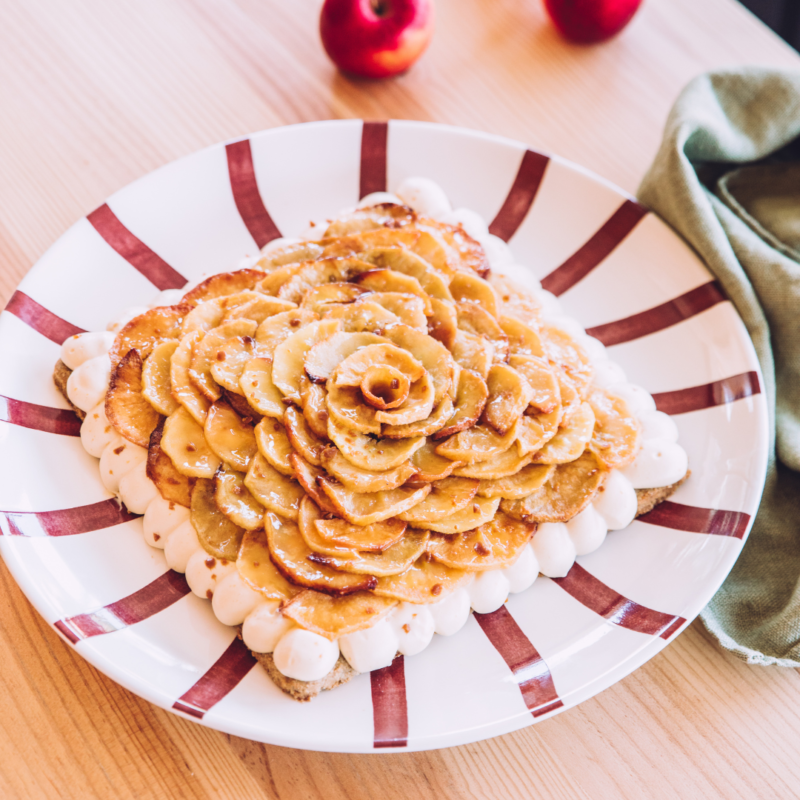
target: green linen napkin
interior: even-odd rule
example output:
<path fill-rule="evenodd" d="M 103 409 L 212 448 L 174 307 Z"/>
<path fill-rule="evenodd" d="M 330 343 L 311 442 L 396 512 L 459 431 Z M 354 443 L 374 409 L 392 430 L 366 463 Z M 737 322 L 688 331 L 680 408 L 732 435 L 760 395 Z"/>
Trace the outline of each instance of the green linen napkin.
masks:
<path fill-rule="evenodd" d="M 748 68 L 708 73 L 692 81 L 680 95 L 669 116 L 662 145 L 638 192 L 640 200 L 671 224 L 701 255 L 741 314 L 758 351 L 770 413 L 770 459 L 764 495 L 751 533 L 731 574 L 700 616 L 721 645 L 749 663 L 800 667 L 800 262 L 800 165 L 800 148 L 795 141 L 800 134 L 800 72 Z"/>

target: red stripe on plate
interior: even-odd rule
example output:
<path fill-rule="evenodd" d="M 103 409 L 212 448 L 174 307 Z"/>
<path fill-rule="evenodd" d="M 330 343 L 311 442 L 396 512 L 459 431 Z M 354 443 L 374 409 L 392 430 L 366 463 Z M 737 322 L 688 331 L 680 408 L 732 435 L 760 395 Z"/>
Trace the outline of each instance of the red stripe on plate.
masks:
<path fill-rule="evenodd" d="M 760 393 L 761 389 L 757 373 L 753 371 L 733 376 L 704 385 L 673 391 L 653 394 L 657 409 L 670 415 L 674 415 L 691 412 L 726 404 Z"/>
<path fill-rule="evenodd" d="M 542 287 L 557 296 L 561 295 L 580 281 L 596 267 L 621 243 L 648 212 L 644 207 L 631 200 L 626 200 L 600 229 L 580 248 L 562 264 L 541 280 Z"/>
<path fill-rule="evenodd" d="M 390 666 L 370 672 L 374 727 L 374 748 L 401 747 L 407 746 L 408 732 L 408 715 L 403 656 L 397 656 Z"/>
<path fill-rule="evenodd" d="M 634 631 L 668 639 L 686 620 L 682 617 L 653 610 L 628 599 L 609 587 L 582 567 L 576 562 L 566 577 L 550 579 L 585 606 L 616 625 Z"/>
<path fill-rule="evenodd" d="M 489 614 L 474 614 L 476 620 L 512 672 L 518 683 L 524 702 L 534 717 L 538 717 L 564 705 L 558 696 L 551 673 L 547 664 L 513 618 L 505 606 Z"/>
<path fill-rule="evenodd" d="M 640 521 L 663 527 L 695 533 L 703 533 L 742 539 L 750 522 L 750 515 L 740 512 L 689 506 L 669 501 L 664 501 L 649 512 L 637 518 Z"/>
<path fill-rule="evenodd" d="M 179 273 L 125 227 L 106 203 L 87 215 L 87 219 L 110 247 L 126 260 L 160 290 L 181 288 L 187 283 L 187 279 Z"/>
<path fill-rule="evenodd" d="M 0 511 L 0 534 L 5 535 L 12 535 L 32 537 L 41 536 L 60 536 L 75 535 L 103 529 L 136 519 L 139 515 L 132 514 L 115 497 L 92 504 L 73 508 L 39 512 Z"/>
<path fill-rule="evenodd" d="M 282 235 L 266 209 L 259 191 L 254 167 L 250 140 L 246 139 L 226 145 L 226 151 L 230 182 L 236 206 L 246 226 L 259 248 Z"/>
<path fill-rule="evenodd" d="M 0 420 L 19 426 L 48 433 L 71 436 L 80 436 L 81 421 L 73 410 L 53 408 L 5 397 L 0 394 Z"/>
<path fill-rule="evenodd" d="M 188 714 L 199 719 L 233 690 L 256 664 L 256 659 L 238 636 L 231 643 L 222 655 L 196 683 L 173 704 L 173 708 Z"/>
<path fill-rule="evenodd" d="M 512 186 L 501 208 L 489 227 L 489 232 L 508 242 L 516 232 L 524 220 L 530 209 L 540 186 L 548 163 L 549 157 L 528 149 L 524 155 Z"/>
<path fill-rule="evenodd" d="M 364 121 L 362 131 L 360 165 L 360 199 L 371 193 L 386 191 L 388 122 L 380 122 Z"/>
<path fill-rule="evenodd" d="M 60 346 L 70 336 L 85 332 L 85 330 L 74 325 L 59 317 L 34 300 L 22 291 L 15 291 L 4 310 L 14 315 L 34 330 Z"/>
<path fill-rule="evenodd" d="M 119 630 L 142 621 L 164 610 L 189 593 L 190 589 L 184 576 L 174 570 L 170 570 L 146 586 L 125 598 L 92 612 L 82 614 L 60 620 L 55 623 L 55 627 L 74 644 L 83 639 Z"/>
<path fill-rule="evenodd" d="M 694 316 L 726 300 L 718 283 L 713 281 L 696 288 L 670 301 L 626 318 L 587 329 L 585 333 L 600 340 L 604 345 L 609 346 L 631 341 L 665 329 Z"/>

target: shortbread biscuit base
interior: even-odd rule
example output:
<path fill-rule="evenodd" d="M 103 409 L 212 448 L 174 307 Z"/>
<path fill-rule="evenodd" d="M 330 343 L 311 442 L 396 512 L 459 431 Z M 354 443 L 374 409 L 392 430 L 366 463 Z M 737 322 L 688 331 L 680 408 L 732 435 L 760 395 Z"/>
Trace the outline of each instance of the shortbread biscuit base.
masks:
<path fill-rule="evenodd" d="M 647 513 L 674 493 L 690 476 L 692 470 L 687 470 L 686 474 L 678 481 L 668 486 L 645 489 L 635 489 L 636 492 L 638 504 L 636 517 L 638 517 Z"/>
<path fill-rule="evenodd" d="M 72 372 L 61 360 L 58 360 L 55 366 L 53 377 L 54 382 L 56 386 L 80 419 L 85 419 L 86 414 L 71 402 L 67 393 L 67 385 L 68 379 Z"/>

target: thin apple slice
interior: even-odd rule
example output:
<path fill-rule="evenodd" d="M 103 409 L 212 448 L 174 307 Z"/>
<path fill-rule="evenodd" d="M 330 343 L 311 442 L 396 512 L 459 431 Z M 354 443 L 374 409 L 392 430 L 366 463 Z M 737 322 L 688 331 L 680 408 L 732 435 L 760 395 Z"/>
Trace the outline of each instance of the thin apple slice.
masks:
<path fill-rule="evenodd" d="M 376 597 L 372 592 L 358 592 L 342 597 L 334 597 L 308 589 L 302 592 L 282 608 L 281 613 L 300 627 L 330 640 L 334 640 L 348 634 L 372 627 L 387 616 L 397 604 L 396 599 Z"/>
<path fill-rule="evenodd" d="M 345 428 L 331 417 L 328 421 L 328 433 L 329 437 L 348 461 L 355 466 L 366 470 L 377 471 L 387 471 L 399 466 L 410 458 L 416 450 L 424 446 L 426 440 L 424 436 L 407 439 L 374 439 L 369 436 Z"/>
<path fill-rule="evenodd" d="M 398 575 L 379 578 L 373 592 L 377 596 L 390 598 L 416 604 L 436 603 L 459 588 L 463 587 L 473 579 L 474 575 L 463 570 L 452 569 L 431 559 L 426 554 L 421 557 L 404 572 Z"/>
<path fill-rule="evenodd" d="M 602 486 L 608 474 L 604 469 L 594 453 L 587 449 L 582 456 L 574 461 L 556 466 L 552 474 L 543 486 L 526 497 L 515 500 L 502 500 L 502 511 L 517 519 L 521 519 L 533 522 L 565 522 L 577 515 L 587 507 Z"/>
<path fill-rule="evenodd" d="M 341 558 L 349 558 L 354 559 L 358 557 L 358 550 L 352 547 L 340 544 L 321 537 L 315 523 L 324 519 L 323 513 L 307 493 L 301 502 L 297 521 L 300 534 L 311 551 L 316 554 L 329 555 Z"/>
<path fill-rule="evenodd" d="M 435 435 L 452 418 L 454 411 L 453 401 L 446 395 L 439 404 L 430 414 L 427 418 L 420 421 L 402 425 L 383 425 L 381 433 L 383 437 L 392 439 Z"/>
<path fill-rule="evenodd" d="M 411 465 L 418 471 L 413 480 L 420 482 L 432 482 L 444 479 L 450 475 L 456 467 L 460 466 L 462 462 L 449 459 L 436 453 L 435 449 L 436 445 L 428 440 L 422 447 L 415 451 L 411 458 Z"/>
<path fill-rule="evenodd" d="M 602 389 L 594 388 L 588 398 L 595 417 L 595 428 L 590 446 L 606 469 L 621 469 L 629 465 L 635 459 L 640 447 L 640 424 L 629 408 L 624 399 Z"/>
<path fill-rule="evenodd" d="M 323 564 L 314 563 L 309 557 L 313 554 L 300 535 L 297 524 L 268 511 L 265 515 L 265 528 L 269 552 L 278 570 L 294 584 L 316 589 L 329 594 L 344 595 L 359 591 L 368 591 L 376 586 L 377 580 L 374 576 L 360 575 L 337 571 Z"/>
<path fill-rule="evenodd" d="M 411 384 L 409 379 L 396 368 L 384 365 L 375 365 L 368 368 L 361 382 L 360 388 L 365 401 L 374 408 L 381 410 L 393 409 L 402 405 L 408 398 Z"/>
<path fill-rule="evenodd" d="M 344 235 L 322 241 L 324 245 L 322 257 L 335 257 L 339 258 L 347 256 L 367 254 L 379 247 L 404 247 L 412 250 L 420 237 L 420 232 L 404 226 L 399 228 L 395 227 L 389 228 L 382 227 L 358 233 Z"/>
<path fill-rule="evenodd" d="M 243 269 L 238 271 L 220 273 L 209 277 L 184 295 L 183 302 L 196 305 L 214 298 L 229 295 L 247 290 L 252 290 L 265 276 L 264 272 L 251 269 Z"/>
<path fill-rule="evenodd" d="M 179 345 L 179 341 L 175 339 L 163 341 L 157 344 L 144 363 L 142 372 L 143 394 L 152 407 L 160 414 L 167 416 L 175 411 L 179 405 L 171 393 L 171 380 L 170 376 L 172 355 Z"/>
<path fill-rule="evenodd" d="M 399 318 L 388 310 L 377 304 L 369 301 L 369 297 L 357 303 L 349 304 L 330 304 L 321 312 L 321 316 L 326 319 L 335 319 L 339 321 L 342 331 L 349 332 L 371 332 L 380 335 L 388 325 L 396 324 L 400 322 Z"/>
<path fill-rule="evenodd" d="M 492 271 L 487 278 L 494 288 L 502 302 L 500 312 L 502 316 L 514 317 L 524 323 L 538 326 L 542 316 L 542 306 L 535 296 L 505 275 Z"/>
<path fill-rule="evenodd" d="M 278 247 L 273 247 L 263 254 L 258 263 L 259 268 L 270 274 L 281 266 L 315 260 L 321 256 L 324 247 L 314 241 L 297 241 L 284 244 Z"/>
<path fill-rule="evenodd" d="M 268 296 L 277 297 L 282 287 L 288 283 L 303 267 L 306 262 L 295 262 L 281 266 L 268 273 L 255 287 L 258 291 L 263 293 Z"/>
<path fill-rule="evenodd" d="M 272 356 L 276 348 L 290 336 L 318 319 L 318 315 L 307 309 L 302 308 L 279 313 L 266 319 L 259 325 L 255 336 L 259 352 L 263 356 Z"/>
<path fill-rule="evenodd" d="M 332 385 L 337 386 L 360 386 L 366 372 L 371 366 L 389 366 L 400 371 L 412 382 L 420 379 L 425 373 L 425 368 L 422 363 L 405 350 L 391 343 L 375 343 L 362 347 L 341 361 L 331 375 Z"/>
<path fill-rule="evenodd" d="M 428 531 L 409 531 L 396 543 L 380 553 L 357 553 L 355 558 L 347 558 L 313 553 L 308 558 L 316 563 L 323 564 L 348 573 L 372 575 L 376 577 L 383 577 L 402 573 L 412 565 L 425 551 L 429 537 Z"/>
<path fill-rule="evenodd" d="M 544 324 L 541 329 L 540 334 L 545 357 L 553 364 L 560 366 L 569 377 L 578 392 L 583 396 L 591 381 L 594 371 L 588 355 L 584 349 L 566 332 L 556 327 Z"/>
<path fill-rule="evenodd" d="M 498 513 L 494 518 L 474 530 L 454 536 L 432 536 L 428 545 L 428 553 L 437 561 L 453 569 L 461 569 L 472 572 L 506 568 L 514 564 L 537 530 L 537 524 L 514 519 L 503 513 Z"/>
<path fill-rule="evenodd" d="M 304 363 L 305 372 L 311 380 L 317 383 L 325 383 L 339 364 L 357 351 L 370 345 L 388 343 L 385 338 L 369 332 L 349 332 L 339 331 L 321 340 L 309 350 Z"/>
<path fill-rule="evenodd" d="M 263 529 L 245 532 L 236 561 L 237 569 L 244 582 L 267 599 L 287 601 L 303 590 L 289 582 L 277 568 L 271 559 L 266 534 Z"/>
<path fill-rule="evenodd" d="M 254 340 L 250 334 L 242 336 L 235 336 L 226 340 L 222 345 L 218 347 L 211 363 L 210 369 L 212 378 L 229 393 L 238 394 L 242 393 L 240 381 L 247 363 L 254 358 L 260 356 Z"/>
<path fill-rule="evenodd" d="M 472 303 L 476 304 L 497 320 L 499 304 L 497 294 L 491 284 L 477 275 L 460 272 L 452 278 L 449 287 L 450 291 L 456 302 Z"/>
<path fill-rule="evenodd" d="M 302 413 L 291 405 L 286 410 L 284 417 L 284 423 L 289 440 L 294 450 L 300 454 L 304 459 L 315 466 L 320 466 L 320 453 L 327 443 L 315 436 L 308 425 Z"/>
<path fill-rule="evenodd" d="M 244 480 L 244 484 L 254 498 L 267 509 L 283 517 L 291 519 L 297 519 L 301 502 L 305 494 L 303 488 L 293 480 L 277 471 L 259 453 L 253 458 Z"/>
<path fill-rule="evenodd" d="M 458 331 L 457 322 L 457 313 L 454 303 L 431 297 L 432 313 L 428 320 L 428 334 L 441 343 L 449 350 L 453 348 Z"/>
<path fill-rule="evenodd" d="M 335 282 L 316 286 L 308 290 L 302 299 L 299 307 L 308 309 L 321 315 L 327 306 L 334 304 L 347 304 L 352 303 L 360 297 L 370 294 L 368 290 L 352 283 Z"/>
<path fill-rule="evenodd" d="M 472 502 L 463 509 L 445 519 L 432 522 L 420 523 L 419 526 L 434 532 L 449 534 L 461 533 L 465 531 L 471 530 L 484 524 L 493 518 L 501 502 L 500 498 L 486 498 L 475 496 Z M 413 527 L 417 527 L 417 523 L 409 523 Z"/>
<path fill-rule="evenodd" d="M 508 350 L 510 355 L 541 357 L 544 352 L 539 335 L 532 327 L 513 317 L 501 316 L 499 323 L 508 340 Z"/>
<path fill-rule="evenodd" d="M 454 461 L 460 461 L 467 465 L 487 460 L 509 449 L 517 437 L 517 422 L 505 434 L 501 435 L 487 426 L 480 424 L 464 430 L 445 440 L 436 446 L 436 453 Z"/>
<path fill-rule="evenodd" d="M 339 237 L 383 227 L 387 225 L 396 228 L 413 222 L 416 218 L 415 212 L 407 206 L 392 203 L 383 203 L 363 208 L 358 208 L 346 214 L 341 215 L 330 223 L 325 232 L 325 238 Z"/>
<path fill-rule="evenodd" d="M 391 490 L 367 493 L 354 492 L 328 476 L 324 475 L 318 479 L 319 486 L 334 506 L 339 515 L 356 525 L 369 525 L 401 514 L 424 500 L 431 490 L 429 483 L 418 488 L 410 487 L 401 487 Z"/>
<path fill-rule="evenodd" d="M 313 262 L 308 262 L 302 265 L 288 281 L 282 285 L 277 294 L 279 298 L 299 303 L 310 289 L 320 285 L 338 282 L 346 282 L 363 272 L 371 270 L 373 266 L 356 258 L 332 259 L 328 258 Z"/>
<path fill-rule="evenodd" d="M 428 419 L 434 407 L 435 390 L 430 376 L 426 373 L 418 380 L 414 381 L 411 385 L 408 396 L 399 408 L 384 410 L 377 410 L 375 416 L 378 422 L 389 425 L 406 425 Z M 448 395 L 445 395 L 440 399 L 444 399 Z"/>
<path fill-rule="evenodd" d="M 524 416 L 519 419 L 518 427 L 517 450 L 520 456 L 532 458 L 534 453 L 542 449 L 547 442 L 554 437 L 558 430 L 555 415 L 550 415 L 549 419 L 545 418 L 543 414 L 539 416 Z M 548 422 L 547 428 L 543 423 L 543 419 Z"/>
<path fill-rule="evenodd" d="M 185 316 L 181 328 L 181 338 L 192 332 L 197 331 L 204 333 L 219 326 L 222 322 L 225 315 L 225 297 L 219 297 L 199 303 Z"/>
<path fill-rule="evenodd" d="M 415 278 L 429 298 L 452 301 L 452 297 L 446 283 L 438 273 L 420 256 L 402 247 L 376 247 L 361 254 L 362 259 L 380 267 L 395 271 Z"/>
<path fill-rule="evenodd" d="M 382 552 L 401 540 L 406 530 L 406 523 L 396 518 L 383 521 L 367 526 L 358 526 L 341 519 L 320 519 L 314 521 L 319 536 L 324 540 L 336 545 L 353 549 L 364 552 Z"/>
<path fill-rule="evenodd" d="M 580 393 L 575 384 L 561 367 L 555 367 L 555 373 L 559 388 L 559 393 L 561 401 L 561 405 L 559 419 L 559 426 L 563 427 L 567 425 L 570 419 L 580 406 L 583 401 Z"/>
<path fill-rule="evenodd" d="M 356 492 L 375 492 L 394 489 L 406 482 L 416 471 L 415 467 L 408 461 L 393 469 L 384 472 L 362 469 L 353 465 L 334 447 L 325 447 L 320 456 L 322 465 L 327 472 L 342 483 L 347 488 Z"/>
<path fill-rule="evenodd" d="M 512 427 L 527 408 L 533 395 L 533 391 L 524 377 L 516 370 L 506 364 L 496 364 L 491 367 L 486 383 L 489 394 L 483 414 L 483 420 L 502 436 Z"/>
<path fill-rule="evenodd" d="M 432 236 L 437 241 L 439 248 L 445 249 L 446 264 L 442 265 L 436 260 L 439 256 L 429 245 L 430 254 L 426 255 L 422 248 L 422 240 L 412 249 L 429 260 L 438 268 L 449 267 L 452 271 L 459 270 L 471 277 L 475 273 L 481 276 L 489 273 L 489 263 L 482 246 L 474 239 L 467 234 L 461 225 L 452 225 L 427 218 L 417 220 L 413 226 Z"/>
<path fill-rule="evenodd" d="M 581 455 L 592 438 L 595 424 L 595 415 L 589 403 L 582 403 L 578 409 L 570 418 L 567 425 L 559 430 L 557 434 L 540 450 L 534 455 L 534 462 L 544 464 L 560 464 L 573 461 Z"/>
<path fill-rule="evenodd" d="M 151 434 L 159 422 L 159 414 L 142 394 L 142 375 L 143 363 L 140 355 L 136 349 L 129 351 L 117 364 L 112 371 L 109 387 L 105 401 L 105 411 L 108 421 L 121 436 L 129 441 L 142 447 L 148 447 Z"/>
<path fill-rule="evenodd" d="M 286 398 L 299 402 L 300 394 L 300 379 L 305 373 L 305 361 L 312 347 L 318 343 L 329 337 L 337 331 L 339 324 L 337 320 L 326 319 L 316 322 L 312 322 L 289 336 L 276 347 L 272 356 L 273 360 L 272 379 L 276 387 L 283 393 Z"/>
<path fill-rule="evenodd" d="M 429 297 L 415 277 L 388 269 L 372 269 L 360 274 L 354 278 L 355 282 L 363 288 L 376 293 L 391 293 L 410 294 L 419 297 L 424 305 L 424 311 L 426 315 L 432 313 L 432 309 Z M 390 308 L 395 314 L 397 312 Z"/>
<path fill-rule="evenodd" d="M 290 461 L 290 457 L 294 451 L 289 440 L 285 427 L 282 422 L 266 416 L 255 427 L 254 432 L 258 450 L 270 464 L 282 474 L 292 476 L 294 472 Z"/>
<path fill-rule="evenodd" d="M 474 372 L 485 380 L 493 363 L 494 351 L 490 342 L 482 337 L 467 332 L 459 329 L 451 346 L 452 356 L 456 363 L 466 370 Z"/>
<path fill-rule="evenodd" d="M 204 433 L 208 445 L 218 458 L 243 472 L 247 470 L 257 451 L 257 446 L 253 424 L 245 423 L 227 402 L 218 401 L 212 405 L 209 411 L 204 428 Z"/>
<path fill-rule="evenodd" d="M 529 410 L 539 414 L 550 414 L 560 406 L 561 401 L 560 390 L 556 374 L 543 358 L 512 354 L 509 358 L 509 366 L 518 371 L 527 381 L 533 392 L 529 405 Z"/>
<path fill-rule="evenodd" d="M 214 498 L 218 509 L 233 523 L 246 530 L 253 530 L 263 527 L 263 520 L 264 508 L 252 495 L 245 484 L 245 476 L 241 473 L 224 466 L 217 470 L 214 479 Z"/>
<path fill-rule="evenodd" d="M 207 443 L 203 429 L 185 408 L 181 407 L 166 419 L 161 444 L 162 450 L 168 455 L 177 471 L 183 475 L 190 477 L 211 479 L 222 462 Z"/>
<path fill-rule="evenodd" d="M 286 407 L 283 401 L 283 396 L 272 381 L 272 363 L 269 358 L 259 357 L 247 361 L 239 381 L 239 387 L 250 406 L 259 413 L 265 416 L 277 419 L 282 419 Z"/>
<path fill-rule="evenodd" d="M 151 435 L 149 443 L 146 470 L 147 477 L 154 482 L 164 500 L 189 508 L 191 503 L 191 492 L 195 479 L 178 472 L 171 459 L 163 450 L 161 446 L 165 420 L 161 419 Z"/>
<path fill-rule="evenodd" d="M 268 318 L 280 313 L 289 311 L 296 307 L 295 303 L 266 295 L 259 292 L 248 292 L 249 297 L 243 302 L 231 303 L 227 302 L 223 322 L 239 319 L 249 319 L 259 324 Z"/>
<path fill-rule="evenodd" d="M 460 369 L 458 384 L 453 414 L 443 427 L 433 434 L 434 439 L 442 439 L 474 426 L 483 412 L 489 396 L 487 385 L 481 376 L 467 369 Z"/>
<path fill-rule="evenodd" d="M 432 313 L 431 300 L 427 298 L 427 305 L 423 298 L 416 295 L 397 291 L 374 291 L 370 294 L 364 296 L 372 303 L 377 304 L 391 312 L 404 324 L 427 333 L 428 327 L 428 315 L 426 315 L 426 309 Z"/>
<path fill-rule="evenodd" d="M 364 402 L 359 388 L 351 386 L 332 386 L 327 394 L 326 400 L 329 419 L 333 419 L 340 427 L 361 433 L 379 435 L 381 431 L 381 425 L 376 418 L 376 410 Z"/>
<path fill-rule="evenodd" d="M 171 393 L 174 399 L 202 426 L 205 422 L 211 403 L 197 388 L 192 381 L 189 373 L 194 345 L 203 337 L 203 331 L 195 330 L 182 338 L 178 347 L 172 355 L 170 370 Z"/>
<path fill-rule="evenodd" d="M 459 329 L 468 333 L 487 339 L 492 345 L 494 363 L 505 363 L 509 354 L 509 347 L 508 338 L 495 317 L 476 303 L 466 302 L 456 302 L 457 312 L 457 324 Z"/>
<path fill-rule="evenodd" d="M 243 420 L 247 424 L 256 424 L 262 420 L 263 416 L 250 406 L 247 400 L 242 394 L 238 394 L 227 390 L 224 390 L 222 399 L 230 405 L 233 409 Z"/>
<path fill-rule="evenodd" d="M 325 475 L 324 471 L 310 464 L 297 454 L 293 453 L 290 458 L 294 476 L 306 492 L 321 510 L 327 514 L 336 515 L 336 508 L 322 491 L 320 487 L 320 481 Z"/>
<path fill-rule="evenodd" d="M 136 349 L 144 360 L 159 341 L 166 339 L 180 339 L 182 325 L 185 317 L 191 310 L 191 305 L 183 304 L 153 308 L 129 321 L 117 334 L 109 354 L 113 367 L 132 349 Z"/>
<path fill-rule="evenodd" d="M 254 334 L 257 327 L 256 323 L 250 320 L 240 319 L 225 323 L 207 332 L 194 344 L 189 372 L 190 379 L 202 394 L 212 402 L 218 400 L 222 395 L 222 390 L 212 375 L 212 365 L 218 361 L 220 351 L 224 344 L 229 338 L 237 336 L 245 336 L 250 337 Z"/>
<path fill-rule="evenodd" d="M 477 493 L 481 497 L 497 498 L 513 500 L 525 497 L 539 489 L 551 476 L 556 467 L 549 465 L 536 465 L 532 464 L 524 467 L 514 474 L 503 478 L 481 480 Z"/>
<path fill-rule="evenodd" d="M 477 491 L 479 481 L 453 477 L 434 482 L 431 486 L 431 490 L 426 498 L 410 509 L 397 515 L 399 519 L 412 524 L 416 527 L 424 527 L 427 523 L 441 520 L 467 507 L 472 501 Z"/>
<path fill-rule="evenodd" d="M 485 461 L 459 467 L 454 470 L 454 475 L 458 477 L 465 477 L 480 480 L 491 480 L 503 478 L 515 474 L 528 465 L 533 459 L 533 454 L 521 455 L 516 448 L 510 447 L 509 449 Z"/>
<path fill-rule="evenodd" d="M 329 414 L 327 407 L 327 391 L 324 386 L 315 384 L 303 377 L 300 383 L 300 399 L 304 418 L 313 435 L 319 439 L 327 440 L 327 421 Z"/>
<path fill-rule="evenodd" d="M 215 500 L 214 481 L 206 479 L 198 479 L 193 488 L 191 498 L 191 522 L 205 551 L 214 557 L 235 562 L 244 533 L 244 529 L 232 522 L 218 507 Z"/>

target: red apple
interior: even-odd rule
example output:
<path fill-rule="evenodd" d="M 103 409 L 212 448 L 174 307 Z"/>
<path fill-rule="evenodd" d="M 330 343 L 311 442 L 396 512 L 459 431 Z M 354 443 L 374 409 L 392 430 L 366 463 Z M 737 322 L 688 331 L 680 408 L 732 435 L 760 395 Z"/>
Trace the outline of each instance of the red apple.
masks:
<path fill-rule="evenodd" d="M 569 40 L 580 43 L 593 43 L 603 41 L 615 35 L 627 25 L 641 4 L 642 0 L 544 0 L 546 9 L 558 30 Z"/>
<path fill-rule="evenodd" d="M 385 78 L 404 72 L 415 62 L 426 48 L 432 36 L 434 25 L 434 10 L 432 0 L 325 0 L 320 17 L 320 34 L 326 51 L 334 63 L 343 71 L 367 78 Z"/>

